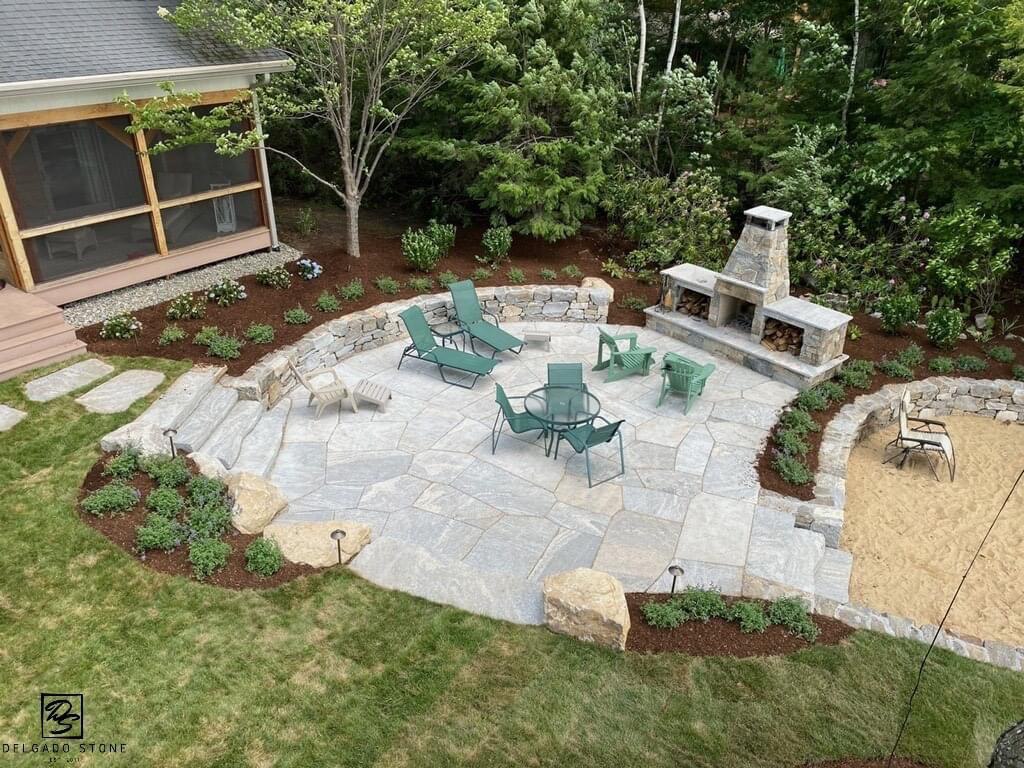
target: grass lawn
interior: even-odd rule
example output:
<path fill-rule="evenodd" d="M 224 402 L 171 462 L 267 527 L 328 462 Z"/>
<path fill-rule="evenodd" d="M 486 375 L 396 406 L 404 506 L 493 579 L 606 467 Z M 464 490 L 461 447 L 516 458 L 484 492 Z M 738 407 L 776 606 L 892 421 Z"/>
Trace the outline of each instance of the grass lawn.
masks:
<path fill-rule="evenodd" d="M 344 571 L 329 572 L 265 592 L 230 592 L 146 570 L 77 519 L 73 506 L 78 485 L 98 455 L 98 438 L 145 408 L 113 416 L 88 415 L 69 396 L 44 404 L 27 403 L 17 380 L 0 383 L 0 402 L 28 409 L 30 416 L 0 440 L 0 743 L 39 741 L 39 692 L 84 692 L 87 742 L 127 742 L 127 754 L 86 756 L 80 765 L 169 766 L 614 766 L 795 766 L 808 759 L 887 753 L 924 647 L 861 631 L 843 646 L 813 649 L 787 657 L 739 660 L 621 654 L 590 647 L 540 629 L 513 626 L 377 588 Z M 937 652 L 932 658 L 902 752 L 937 766 L 984 766 L 998 733 L 1023 714 L 1024 676 Z M 149 367 L 177 376 L 188 364 L 161 360 L 112 358 L 116 368 Z M 6 755 L 4 765 L 43 765 L 48 757 Z"/>

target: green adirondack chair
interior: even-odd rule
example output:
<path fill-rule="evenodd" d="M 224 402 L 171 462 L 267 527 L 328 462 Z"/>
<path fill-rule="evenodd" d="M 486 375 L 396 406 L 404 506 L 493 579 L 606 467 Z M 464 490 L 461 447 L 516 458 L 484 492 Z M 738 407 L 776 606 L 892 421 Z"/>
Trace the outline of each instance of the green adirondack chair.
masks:
<path fill-rule="evenodd" d="M 546 432 L 546 427 L 541 421 L 526 412 L 516 412 L 512 405 L 511 400 L 524 400 L 526 396 L 507 396 L 501 384 L 495 384 L 496 401 L 499 406 L 499 410 L 492 428 L 492 454 L 494 454 L 503 427 L 506 423 L 514 434 L 520 434 L 534 430 L 540 430 L 542 434 Z"/>
<path fill-rule="evenodd" d="M 648 375 L 657 350 L 652 347 L 638 347 L 637 342 L 637 333 L 631 333 L 612 335 L 603 330 L 599 329 L 599 338 L 598 361 L 593 370 L 597 371 L 608 369 L 607 381 L 612 382 L 633 374 Z M 624 350 L 619 347 L 619 341 L 628 341 L 628 348 Z M 605 360 L 604 353 L 607 348 L 608 358 Z"/>
<path fill-rule="evenodd" d="M 693 399 L 701 395 L 708 379 L 715 369 L 714 364 L 710 363 L 702 365 L 674 353 L 668 352 L 663 359 L 661 393 L 657 405 L 660 407 L 669 393 L 673 392 L 683 395 L 686 399 L 684 407 L 684 413 L 688 413 L 689 406 Z"/>
<path fill-rule="evenodd" d="M 624 451 L 622 437 L 620 428 L 624 421 L 610 422 L 603 417 L 597 416 L 594 421 L 600 420 L 605 423 L 601 426 L 595 426 L 593 422 L 570 430 L 559 431 L 555 447 L 555 459 L 557 459 L 558 448 L 562 440 L 567 441 L 577 454 L 584 453 L 589 487 L 594 487 L 591 468 L 590 453 L 591 448 L 610 442 L 617 437 L 619 442 L 620 472 L 596 483 L 601 484 L 624 474 Z"/>
<path fill-rule="evenodd" d="M 450 284 L 449 288 L 453 301 L 458 325 L 469 335 L 471 348 L 476 352 L 474 343 L 478 340 L 492 348 L 492 358 L 499 352 L 512 351 L 519 355 L 525 342 L 500 328 L 497 316 L 481 307 L 474 284 L 469 279 Z"/>
<path fill-rule="evenodd" d="M 443 382 L 471 390 L 481 375 L 488 375 L 499 361 L 455 349 L 450 349 L 438 344 L 420 307 L 412 306 L 400 313 L 413 342 L 403 350 L 398 366 L 399 370 L 406 357 L 412 357 L 437 365 Z M 445 367 L 473 375 L 472 381 L 469 385 L 450 380 L 445 376 Z"/>

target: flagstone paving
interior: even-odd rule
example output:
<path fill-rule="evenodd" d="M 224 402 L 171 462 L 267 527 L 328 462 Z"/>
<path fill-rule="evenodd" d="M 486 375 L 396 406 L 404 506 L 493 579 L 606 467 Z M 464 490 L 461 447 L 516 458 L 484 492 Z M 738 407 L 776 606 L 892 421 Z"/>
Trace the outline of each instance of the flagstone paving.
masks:
<path fill-rule="evenodd" d="M 75 401 L 91 412 L 105 414 L 118 413 L 128 409 L 135 401 L 147 395 L 164 381 L 164 374 L 156 371 L 133 369 L 122 373 L 76 398 Z"/>
<path fill-rule="evenodd" d="M 30 381 L 25 384 L 25 391 L 28 399 L 38 402 L 47 402 L 86 386 L 113 372 L 115 368 L 101 360 L 93 358 L 76 363 L 44 376 Z"/>
<path fill-rule="evenodd" d="M 23 411 L 6 405 L 0 404 L 0 432 L 6 431 L 17 425 L 27 414 Z"/>

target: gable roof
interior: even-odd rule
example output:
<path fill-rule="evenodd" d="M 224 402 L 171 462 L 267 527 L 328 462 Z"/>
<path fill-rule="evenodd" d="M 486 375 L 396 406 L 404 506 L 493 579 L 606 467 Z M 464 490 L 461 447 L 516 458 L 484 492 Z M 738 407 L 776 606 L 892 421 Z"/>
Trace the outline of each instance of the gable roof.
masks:
<path fill-rule="evenodd" d="M 172 79 L 174 74 L 258 74 L 292 69 L 292 64 L 283 52 L 272 49 L 244 51 L 215 40 L 185 36 L 173 24 L 156 15 L 161 3 L 154 0 L 0 0 L 0 93 L 39 91 L 105 83 L 155 82 Z M 175 1 L 163 0 L 162 5 L 174 9 Z"/>

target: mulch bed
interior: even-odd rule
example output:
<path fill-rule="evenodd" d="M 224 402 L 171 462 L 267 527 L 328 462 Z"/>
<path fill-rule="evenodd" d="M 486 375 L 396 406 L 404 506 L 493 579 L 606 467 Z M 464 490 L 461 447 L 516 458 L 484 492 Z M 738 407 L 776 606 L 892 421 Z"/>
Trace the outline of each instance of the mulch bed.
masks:
<path fill-rule="evenodd" d="M 317 326 L 339 316 L 386 302 L 410 298 L 418 294 L 404 286 L 398 294 L 384 295 L 372 283 L 380 275 L 391 276 L 404 285 L 410 277 L 423 277 L 409 268 L 401 252 L 400 226 L 376 226 L 371 216 L 388 216 L 383 212 L 364 213 L 361 240 L 362 258 L 352 259 L 343 248 L 342 211 L 328 208 L 318 209 L 319 231 L 304 237 L 284 227 L 280 238 L 325 267 L 322 277 L 307 282 L 293 275 L 291 288 L 281 290 L 257 285 L 253 276 L 240 279 L 249 297 L 227 308 L 208 303 L 204 319 L 174 322 L 190 334 L 188 339 L 162 348 L 155 342 L 163 328 L 171 322 L 166 317 L 167 302 L 132 313 L 144 324 L 141 336 L 135 340 L 106 340 L 99 338 L 100 324 L 81 329 L 77 336 L 87 343 L 90 352 L 106 355 L 150 356 L 226 365 L 230 374 L 237 376 L 274 349 L 294 342 Z M 616 300 L 610 308 L 609 323 L 644 325 L 643 311 L 626 309 L 620 302 L 630 294 L 642 298 L 646 307 L 657 303 L 660 285 L 642 285 L 634 279 L 613 279 L 601 273 L 601 262 L 613 254 L 621 254 L 624 249 L 601 231 L 593 228 L 582 235 L 554 243 L 519 235 L 514 237 L 509 263 L 486 280 L 476 282 L 480 286 L 509 285 L 505 272 L 511 266 L 523 270 L 526 284 L 554 284 L 579 283 L 560 274 L 554 282 L 540 277 L 540 269 L 558 270 L 573 263 L 587 276 L 599 276 L 614 287 Z M 225 361 L 207 356 L 204 348 L 192 344 L 191 338 L 203 325 L 215 325 L 225 332 L 241 336 L 252 322 L 271 324 L 275 330 L 275 342 L 265 345 L 246 343 L 238 359 Z M 434 291 L 443 291 L 435 277 L 446 269 L 466 279 L 480 265 L 474 257 L 482 252 L 481 237 L 487 226 L 479 224 L 458 229 L 455 247 L 430 276 L 435 282 Z M 344 303 L 337 312 L 317 312 L 313 305 L 320 294 L 360 277 L 367 292 L 362 299 Z M 314 316 L 306 325 L 288 325 L 283 322 L 282 311 L 300 305 Z M 284 214 L 282 223 L 293 219 Z M 287 210 L 286 202 L 278 207 Z"/>
<path fill-rule="evenodd" d="M 845 758 L 821 762 L 804 763 L 800 768 L 886 768 L 888 757 L 867 759 L 859 758 Z M 892 768 L 931 768 L 927 765 L 910 759 L 895 757 L 891 764 Z"/>
<path fill-rule="evenodd" d="M 951 378 L 961 376 L 980 379 L 1013 379 L 1012 368 L 1014 364 L 1024 364 L 1024 342 L 995 338 L 984 344 L 970 338 L 960 342 L 953 350 L 939 350 L 928 341 L 925 330 L 910 325 L 899 335 L 891 335 L 882 330 L 880 320 L 863 313 L 855 313 L 853 323 L 860 327 L 863 335 L 855 341 L 848 338 L 844 350 L 852 359 L 864 359 L 877 363 L 887 356 L 892 359 L 913 342 L 922 348 L 926 357 L 925 362 L 915 370 L 915 380 L 937 376 L 928 369 L 928 361 L 936 357 L 956 357 L 962 355 L 974 355 L 987 361 L 989 367 L 981 373 L 950 373 Z M 810 413 L 821 429 L 804 437 L 811 449 L 804 460 L 812 472 L 817 473 L 818 455 L 823 429 L 846 403 L 851 402 L 859 396 L 873 392 L 888 384 L 907 384 L 907 380 L 891 378 L 877 371 L 868 390 L 847 388 L 846 397 L 823 411 Z M 813 500 L 813 483 L 801 486 L 788 483 L 782 479 L 772 466 L 774 451 L 770 439 L 758 460 L 759 481 L 763 488 L 803 500 Z M 1016 352 L 1017 360 L 1012 364 L 1004 364 L 988 357 L 985 351 L 995 345 L 1008 346 Z M 1024 315 L 1024 309 L 1017 307 L 1007 311 L 1007 316 Z M 773 435 L 780 427 L 776 425 Z"/>
<path fill-rule="evenodd" d="M 169 553 L 159 551 L 139 552 L 135 550 L 136 528 L 143 523 L 149 512 L 144 505 L 148 493 L 158 486 L 143 472 L 138 472 L 128 484 L 140 492 L 140 500 L 133 509 L 123 516 L 97 517 L 79 509 L 80 519 L 130 554 L 134 559 L 148 567 L 163 573 L 193 579 L 192 567 L 188 560 L 188 547 L 186 543 Z M 242 534 L 231 528 L 222 539 L 232 547 L 226 567 L 211 576 L 203 583 L 231 589 L 265 589 L 277 587 L 294 579 L 320 570 L 310 566 L 286 562 L 273 577 L 264 578 L 246 570 L 244 553 L 249 544 L 260 536 Z M 112 479 L 102 474 L 106 461 L 115 454 L 108 453 L 103 455 L 87 474 L 79 493 L 79 502 L 92 491 L 107 485 Z M 191 460 L 185 460 L 193 474 L 200 474 Z M 183 487 L 178 492 L 186 496 L 186 491 Z"/>
<path fill-rule="evenodd" d="M 641 611 L 642 606 L 648 602 L 663 602 L 670 599 L 671 595 L 640 593 L 626 593 L 631 625 L 626 644 L 626 650 L 645 653 L 678 652 L 693 656 L 719 656 L 742 657 L 784 655 L 815 646 L 838 644 L 854 632 L 852 628 L 834 619 L 813 615 L 812 619 L 821 632 L 814 644 L 810 643 L 778 626 L 769 626 L 764 633 L 742 633 L 737 623 L 716 618 L 708 622 L 688 621 L 673 629 L 660 629 L 648 624 Z M 734 601 L 725 597 L 729 603 Z"/>

